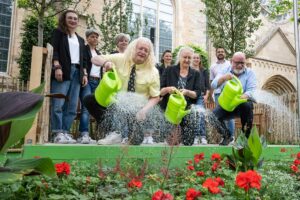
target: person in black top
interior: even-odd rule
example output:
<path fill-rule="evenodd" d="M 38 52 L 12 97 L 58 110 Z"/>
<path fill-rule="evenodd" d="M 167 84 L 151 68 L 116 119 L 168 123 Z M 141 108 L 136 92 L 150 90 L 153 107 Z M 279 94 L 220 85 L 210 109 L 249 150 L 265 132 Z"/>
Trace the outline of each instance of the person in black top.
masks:
<path fill-rule="evenodd" d="M 166 68 L 162 76 L 161 83 L 161 92 L 160 94 L 162 98 L 161 106 L 164 111 L 166 108 L 169 97 L 169 95 L 173 93 L 177 90 L 180 90 L 184 96 L 187 102 L 187 108 L 190 108 L 192 104 L 196 103 L 198 98 L 201 94 L 200 81 L 200 75 L 198 71 L 190 67 L 192 56 L 194 51 L 189 47 L 182 47 L 178 53 L 176 65 Z M 181 140 L 184 145 L 191 145 L 193 144 L 196 133 L 198 122 L 199 119 L 193 117 L 192 113 L 185 116 L 180 124 L 181 128 Z"/>
<path fill-rule="evenodd" d="M 198 71 L 200 72 L 200 79 L 201 81 L 200 86 L 201 90 L 201 94 L 198 98 L 196 104 L 197 105 L 201 108 L 204 109 L 205 107 L 205 103 L 207 103 L 208 99 L 209 92 L 210 88 L 209 79 L 209 74 L 207 68 L 206 70 L 202 64 L 201 57 L 200 53 L 196 53 L 196 51 L 193 55 L 192 63 L 192 67 Z M 201 116 L 200 117 L 200 138 L 198 134 L 195 138 L 194 143 L 194 144 L 198 144 L 200 140 L 201 144 L 207 144 L 206 135 L 205 119 L 204 116 L 203 112 L 200 112 Z"/>
<path fill-rule="evenodd" d="M 90 119 L 88 110 L 86 108 L 83 104 L 83 101 L 84 97 L 94 92 L 97 87 L 99 83 L 103 73 L 102 71 L 102 67 L 96 66 L 92 64 L 91 59 L 91 58 L 95 56 L 100 55 L 100 53 L 96 48 L 98 44 L 98 40 L 99 34 L 97 30 L 95 29 L 88 29 L 85 33 L 87 43 L 85 53 L 86 53 L 87 61 L 87 71 L 89 83 L 84 87 L 81 87 L 80 92 L 81 109 L 80 122 L 79 126 L 80 136 L 81 136 L 77 141 L 82 144 L 95 144 L 96 142 L 97 141 L 91 139 L 89 135 L 89 123 Z"/>
<path fill-rule="evenodd" d="M 115 38 L 116 50 L 111 52 L 110 54 L 120 53 L 124 53 L 126 49 L 128 46 L 130 40 L 130 36 L 127 34 L 123 33 L 119 33 Z"/>
<path fill-rule="evenodd" d="M 166 68 L 170 66 L 171 66 L 172 62 L 172 54 L 171 50 L 165 50 L 162 55 L 161 58 L 160 62 L 162 63 L 159 65 L 157 65 L 157 68 L 159 72 L 160 78 L 161 78 L 163 73 L 165 69 Z"/>
<path fill-rule="evenodd" d="M 51 44 L 53 47 L 53 61 L 51 85 L 51 93 L 62 93 L 68 97 L 68 101 L 64 100 L 66 99 L 51 98 L 51 131 L 54 137 L 54 142 L 57 143 L 77 143 L 76 142 L 69 133 L 69 131 L 76 115 L 79 93 L 81 85 L 84 86 L 88 83 L 86 67 L 86 57 L 84 51 L 85 50 L 84 39 L 79 36 L 75 31 L 79 23 L 78 14 L 72 10 L 68 10 L 63 12 L 59 19 L 58 28 L 54 30 Z"/>

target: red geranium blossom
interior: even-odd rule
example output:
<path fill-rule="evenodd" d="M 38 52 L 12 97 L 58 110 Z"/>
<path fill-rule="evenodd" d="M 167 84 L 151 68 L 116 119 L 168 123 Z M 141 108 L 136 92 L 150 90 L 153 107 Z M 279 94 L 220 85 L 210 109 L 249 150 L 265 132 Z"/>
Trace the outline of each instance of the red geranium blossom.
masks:
<path fill-rule="evenodd" d="M 202 195 L 200 191 L 198 191 L 193 188 L 189 188 L 186 193 L 186 200 L 195 200 Z"/>
<path fill-rule="evenodd" d="M 192 165 L 193 163 L 192 159 L 191 161 L 190 159 L 188 162 L 189 165 Z"/>
<path fill-rule="evenodd" d="M 70 174 L 70 165 L 68 163 L 64 162 L 60 163 L 55 164 L 55 167 L 57 175 L 65 175 L 63 174 L 68 175 Z"/>
<path fill-rule="evenodd" d="M 300 152 L 298 152 L 296 157 L 298 158 L 296 159 L 300 159 Z"/>
<path fill-rule="evenodd" d="M 135 179 L 133 179 L 126 185 L 130 188 L 141 188 L 142 186 L 142 182 L 139 180 L 134 178 Z"/>
<path fill-rule="evenodd" d="M 206 174 L 202 171 L 197 171 L 196 174 L 198 176 L 204 176 Z"/>
<path fill-rule="evenodd" d="M 193 169 L 194 171 L 194 166 L 189 165 L 188 167 L 187 165 L 187 169 L 192 171 Z"/>
<path fill-rule="evenodd" d="M 243 188 L 246 192 L 251 188 L 255 188 L 259 190 L 261 186 L 261 179 L 262 179 L 261 175 L 256 172 L 257 171 L 251 170 L 246 171 L 248 172 L 239 172 L 236 178 L 236 185 L 241 188 Z"/>
<path fill-rule="evenodd" d="M 223 179 L 219 177 L 215 178 L 215 179 L 219 184 L 220 186 L 224 187 L 225 184 Z"/>
<path fill-rule="evenodd" d="M 218 171 L 216 170 L 219 168 L 219 164 L 220 163 L 216 162 L 212 165 L 211 171 L 212 169 L 212 172 Z"/>
<path fill-rule="evenodd" d="M 296 165 L 296 166 L 300 165 L 300 159 L 296 159 L 295 161 L 294 159 L 294 165 Z"/>
<path fill-rule="evenodd" d="M 220 193 L 222 191 L 217 187 L 219 186 L 219 182 L 215 179 L 213 178 L 210 178 L 206 179 L 204 183 L 201 185 L 205 188 L 208 188 L 209 192 L 213 193 L 214 194 Z"/>
<path fill-rule="evenodd" d="M 204 159 L 204 153 L 199 153 L 201 154 L 195 154 L 194 157 L 194 161 L 195 163 L 199 163 L 200 161 Z"/>
<path fill-rule="evenodd" d="M 295 172 L 296 173 L 300 172 L 299 171 L 299 169 L 296 165 L 292 165 L 291 168 L 291 170 Z"/>
<path fill-rule="evenodd" d="M 216 153 L 214 153 L 213 155 L 212 153 L 211 159 L 212 161 L 216 160 L 217 161 L 221 161 L 221 157 L 220 154 Z"/>
<path fill-rule="evenodd" d="M 152 197 L 152 200 L 173 200 L 173 196 L 172 195 L 168 193 L 165 193 L 161 190 L 159 190 L 155 192 Z"/>

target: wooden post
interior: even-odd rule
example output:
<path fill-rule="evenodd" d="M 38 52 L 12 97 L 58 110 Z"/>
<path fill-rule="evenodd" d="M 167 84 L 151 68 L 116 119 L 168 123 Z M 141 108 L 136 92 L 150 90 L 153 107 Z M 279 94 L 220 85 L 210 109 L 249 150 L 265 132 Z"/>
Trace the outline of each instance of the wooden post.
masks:
<path fill-rule="evenodd" d="M 42 108 L 42 112 L 40 116 L 41 120 L 41 125 L 40 123 L 41 131 L 41 132 L 38 142 L 42 144 L 46 142 L 48 142 L 49 130 L 50 103 L 50 99 L 49 98 L 45 98 L 44 101 Z M 50 92 L 51 71 L 52 65 L 53 47 L 48 43 L 47 46 L 47 57 L 45 65 L 44 74 L 45 88 L 44 90 L 45 94 L 49 94 Z"/>
<path fill-rule="evenodd" d="M 43 47 L 41 47 L 33 46 L 32 51 L 31 69 L 30 74 L 29 90 L 31 90 L 37 87 L 41 84 L 42 65 L 43 59 Z M 36 118 L 32 126 L 32 127 L 29 131 L 25 137 L 25 144 L 35 144 L 36 142 L 37 121 L 37 120 Z"/>

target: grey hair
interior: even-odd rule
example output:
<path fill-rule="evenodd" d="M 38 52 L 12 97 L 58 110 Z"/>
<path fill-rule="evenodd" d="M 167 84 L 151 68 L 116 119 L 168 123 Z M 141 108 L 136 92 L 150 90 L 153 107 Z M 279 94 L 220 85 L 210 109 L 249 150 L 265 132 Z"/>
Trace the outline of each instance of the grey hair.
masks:
<path fill-rule="evenodd" d="M 179 64 L 180 58 L 181 55 L 184 50 L 187 50 L 192 52 L 192 55 L 194 53 L 194 49 L 190 48 L 192 47 L 186 46 L 182 46 L 179 50 L 177 54 L 175 65 L 176 63 L 176 65 Z"/>
<path fill-rule="evenodd" d="M 131 39 L 129 34 L 121 33 L 119 33 L 119 34 L 115 36 L 115 44 L 117 45 L 121 39 L 125 38 L 125 40 L 126 38 L 129 42 L 130 40 Z"/>

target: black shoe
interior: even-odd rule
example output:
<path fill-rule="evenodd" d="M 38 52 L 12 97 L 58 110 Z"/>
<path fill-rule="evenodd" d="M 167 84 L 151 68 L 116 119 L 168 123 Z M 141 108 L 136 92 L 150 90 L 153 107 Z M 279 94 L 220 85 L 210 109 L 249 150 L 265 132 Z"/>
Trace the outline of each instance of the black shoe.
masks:
<path fill-rule="evenodd" d="M 227 146 L 232 140 L 230 136 L 228 135 L 227 134 L 219 144 L 221 146 Z"/>

